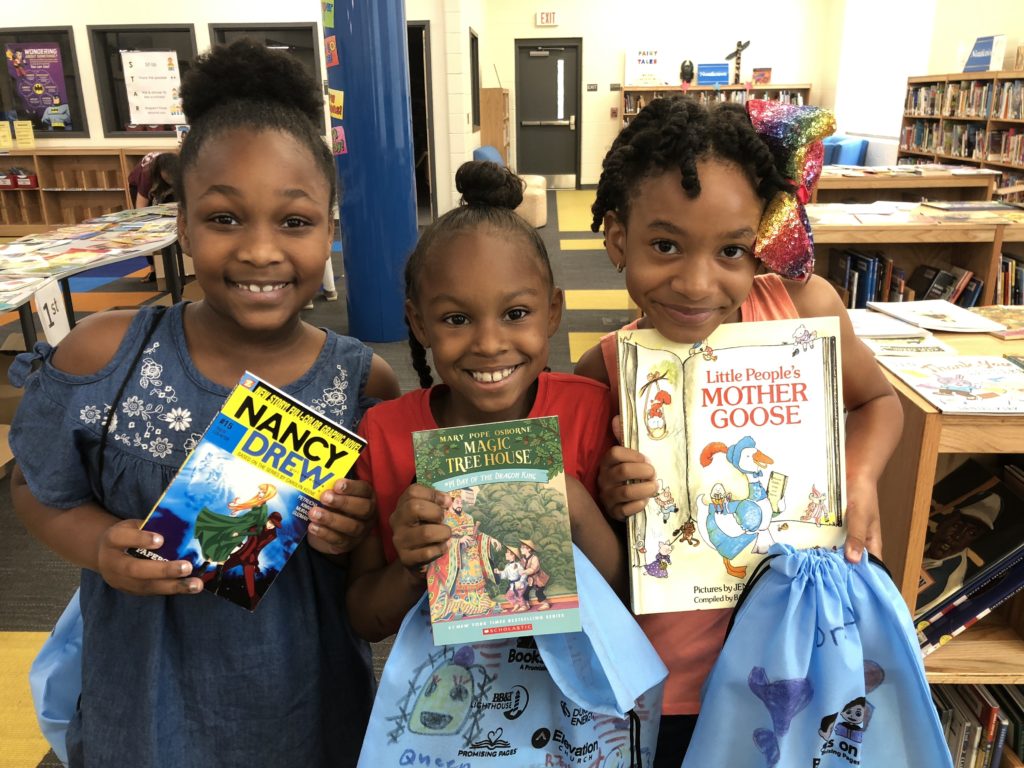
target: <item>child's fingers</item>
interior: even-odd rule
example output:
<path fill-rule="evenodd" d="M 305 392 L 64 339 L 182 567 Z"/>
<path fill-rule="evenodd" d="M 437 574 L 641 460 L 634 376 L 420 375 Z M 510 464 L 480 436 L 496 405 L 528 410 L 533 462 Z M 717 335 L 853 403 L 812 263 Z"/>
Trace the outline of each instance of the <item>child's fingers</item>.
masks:
<path fill-rule="evenodd" d="M 399 505 L 405 499 L 422 501 L 431 503 L 443 509 L 451 506 L 452 499 L 450 495 L 425 485 L 419 484 L 413 484 L 405 491 L 399 501 Z"/>

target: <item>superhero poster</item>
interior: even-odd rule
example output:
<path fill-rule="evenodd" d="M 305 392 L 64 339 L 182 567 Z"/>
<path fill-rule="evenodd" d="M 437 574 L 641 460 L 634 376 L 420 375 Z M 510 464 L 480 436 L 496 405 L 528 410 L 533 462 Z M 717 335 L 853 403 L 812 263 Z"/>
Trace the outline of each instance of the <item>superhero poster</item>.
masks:
<path fill-rule="evenodd" d="M 66 90 L 59 43 L 6 43 L 4 49 L 8 74 L 13 82 L 13 89 L 20 104 L 19 112 L 31 120 L 36 130 L 73 130 Z"/>
<path fill-rule="evenodd" d="M 347 474 L 366 441 L 247 372 L 144 522 L 142 528 L 162 534 L 165 543 L 157 550 L 136 549 L 135 556 L 158 560 L 188 560 L 193 566 L 192 575 L 201 578 L 207 590 L 253 611 L 305 535 L 309 524 L 308 513 L 322 493 Z"/>
<path fill-rule="evenodd" d="M 673 344 L 653 330 L 618 331 L 618 367 L 624 444 L 647 456 L 657 472 L 657 492 L 642 511 L 629 518 L 628 548 L 634 613 L 650 613 L 728 608 L 736 604 L 750 574 L 775 542 L 800 548 L 840 546 L 845 538 L 844 429 L 838 319 L 834 318 L 801 318 L 790 320 L 725 324 L 695 344 Z"/>

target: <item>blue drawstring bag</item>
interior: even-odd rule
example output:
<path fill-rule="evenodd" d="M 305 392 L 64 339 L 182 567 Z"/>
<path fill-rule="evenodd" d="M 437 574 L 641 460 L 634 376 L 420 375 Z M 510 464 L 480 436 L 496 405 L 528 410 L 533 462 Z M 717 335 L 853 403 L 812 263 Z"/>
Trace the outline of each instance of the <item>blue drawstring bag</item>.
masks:
<path fill-rule="evenodd" d="M 433 645 L 426 594 L 405 617 L 383 671 L 358 765 L 362 768 L 409 765 L 488 766 L 600 765 L 604 768 L 651 767 L 660 717 L 663 682 L 668 672 L 637 623 L 586 557 L 574 547 L 582 632 L 546 635 L 442 646 Z"/>
<path fill-rule="evenodd" d="M 79 591 L 76 590 L 56 624 L 51 634 L 44 643 L 30 667 L 29 682 L 38 723 L 43 735 L 58 758 L 65 766 L 69 763 L 66 739 L 69 724 L 76 711 L 82 685 L 82 648 L 83 622 L 79 601 Z"/>
<path fill-rule="evenodd" d="M 863 766 L 951 768 L 951 759 L 927 684 L 911 616 L 884 566 L 866 555 L 856 566 L 847 562 L 842 553 L 820 549 L 800 550 L 776 543 L 753 576 L 736 610 L 723 650 L 706 681 L 698 721 L 683 764 L 685 768 L 728 766 L 732 768 L 844 768 Z"/>

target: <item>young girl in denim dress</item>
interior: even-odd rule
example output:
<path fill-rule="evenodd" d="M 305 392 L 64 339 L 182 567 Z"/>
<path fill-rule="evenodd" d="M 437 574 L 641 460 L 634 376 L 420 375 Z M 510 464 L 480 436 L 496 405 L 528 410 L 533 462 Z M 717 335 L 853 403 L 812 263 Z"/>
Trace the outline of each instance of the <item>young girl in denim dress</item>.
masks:
<path fill-rule="evenodd" d="M 192 127 L 180 155 L 178 229 L 183 250 L 193 257 L 203 300 L 169 307 L 96 314 L 82 321 L 55 349 L 36 347 L 43 367 L 26 377 L 31 360 L 23 355 L 11 375 L 27 389 L 10 434 L 17 464 L 11 489 L 16 511 L 30 532 L 63 557 L 82 567 L 80 596 L 84 627 L 81 699 L 66 738 L 71 766 L 343 766 L 355 764 L 374 690 L 368 647 L 349 630 L 344 603 L 347 552 L 360 540 L 376 510 L 370 485 L 353 479 L 339 481 L 312 512 L 308 536 L 252 614 L 206 591 L 187 562 L 152 562 L 129 556 L 128 548 L 160 546 L 159 536 L 138 528 L 244 371 L 251 371 L 345 426 L 354 427 L 372 401 L 398 395 L 392 370 L 360 342 L 307 324 L 298 315 L 317 290 L 330 251 L 336 179 L 332 157 L 321 137 L 323 106 L 317 85 L 294 59 L 244 40 L 201 56 L 183 84 L 184 111 Z"/>

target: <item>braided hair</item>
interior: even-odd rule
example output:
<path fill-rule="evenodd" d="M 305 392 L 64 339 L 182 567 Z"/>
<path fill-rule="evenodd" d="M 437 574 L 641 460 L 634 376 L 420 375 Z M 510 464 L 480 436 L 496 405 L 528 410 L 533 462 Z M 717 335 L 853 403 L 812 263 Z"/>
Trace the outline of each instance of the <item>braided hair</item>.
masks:
<path fill-rule="evenodd" d="M 698 161 L 716 159 L 735 164 L 744 174 L 765 204 L 779 191 L 793 191 L 793 185 L 778 171 L 785 159 L 777 157 L 755 131 L 742 105 L 725 102 L 706 107 L 691 98 L 676 96 L 652 100 L 618 135 L 604 159 L 593 209 L 592 231 L 599 232 L 606 213 L 615 212 L 623 223 L 627 222 L 631 202 L 644 179 L 678 168 L 682 175 L 681 185 L 689 199 L 697 197 L 701 190 L 697 170 Z"/>
<path fill-rule="evenodd" d="M 469 161 L 460 166 L 455 175 L 456 187 L 462 196 L 461 204 L 446 213 L 424 230 L 405 266 L 405 294 L 408 301 L 415 303 L 418 298 L 419 276 L 432 260 L 443 257 L 444 246 L 463 233 L 486 227 L 492 230 L 523 238 L 530 247 L 548 281 L 549 286 L 554 287 L 554 279 L 546 247 L 538 232 L 514 211 L 522 203 L 525 184 L 522 179 L 506 168 L 488 161 Z M 409 343 L 413 365 L 418 375 L 421 387 L 428 388 L 434 384 L 425 349 L 412 332 L 410 326 Z"/>
<path fill-rule="evenodd" d="M 271 49 L 248 38 L 242 38 L 228 45 L 218 45 L 199 57 L 184 78 L 181 89 L 183 111 L 191 129 L 183 141 L 174 185 L 181 208 L 186 204 L 183 177 L 196 162 L 203 146 L 219 134 L 239 128 L 247 128 L 255 131 L 276 130 L 288 134 L 309 150 L 329 186 L 329 203 L 333 208 L 338 192 L 337 175 L 332 154 L 323 138 L 323 99 L 320 86 L 299 61 L 285 52 Z"/>

